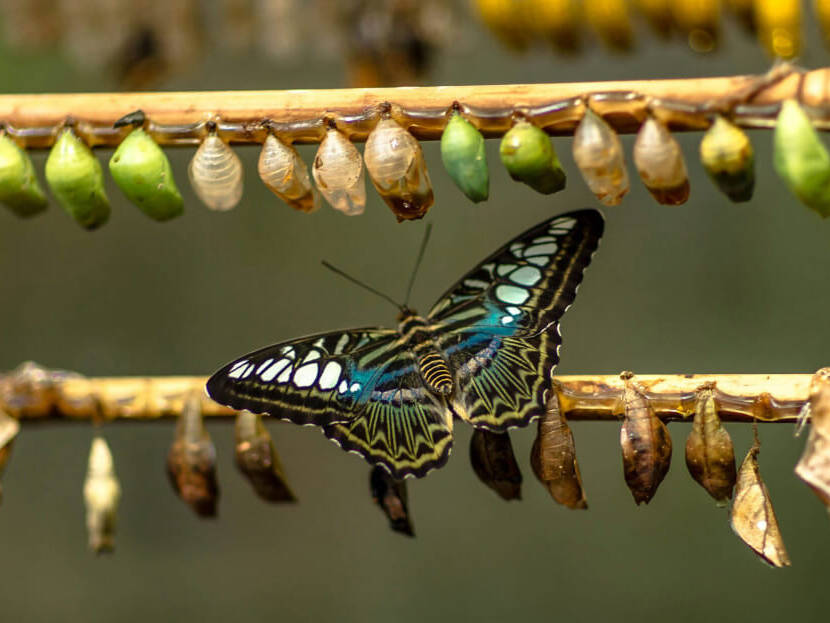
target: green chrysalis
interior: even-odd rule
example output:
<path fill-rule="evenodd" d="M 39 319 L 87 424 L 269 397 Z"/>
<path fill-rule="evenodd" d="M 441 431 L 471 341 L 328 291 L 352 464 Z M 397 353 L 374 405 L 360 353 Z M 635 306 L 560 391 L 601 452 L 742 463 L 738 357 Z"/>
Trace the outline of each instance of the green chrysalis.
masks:
<path fill-rule="evenodd" d="M 110 173 L 117 184 L 131 202 L 141 209 L 146 215 L 157 221 L 166 221 L 181 215 L 183 211 L 183 200 L 175 184 L 170 163 L 163 151 L 141 127 L 135 129 L 124 139 L 115 152 L 109 162 Z"/>
<path fill-rule="evenodd" d="M 92 152 L 70 128 L 64 128 L 51 150 L 45 166 L 46 179 L 52 191 L 64 209 L 85 229 L 94 230 L 107 222 L 110 214 L 110 206 L 104 190 L 102 169 L 100 164 Z"/>
<path fill-rule="evenodd" d="M 704 168 L 717 187 L 734 202 L 745 202 L 752 198 L 755 180 L 753 148 L 748 136 L 739 128 L 721 116 L 717 116 L 714 123 L 705 134 L 700 145 L 700 156 Z"/>
<path fill-rule="evenodd" d="M 519 121 L 505 134 L 500 145 L 501 160 L 513 179 L 524 183 L 542 194 L 550 194 L 565 188 L 566 177 L 557 157 L 551 140 L 543 130 L 526 121 Z"/>
<path fill-rule="evenodd" d="M 10 137 L 4 132 L 0 132 L 0 201 L 10 209 L 18 216 L 24 218 L 34 216 L 47 208 L 48 201 L 37 179 L 32 162 L 27 153 Z"/>
<path fill-rule="evenodd" d="M 441 138 L 441 153 L 444 166 L 450 176 L 462 192 L 472 201 L 476 203 L 487 200 L 489 195 L 489 174 L 485 151 L 485 143 L 484 138 L 474 125 L 462 117 L 458 112 L 454 110 L 447 124 Z"/>
<path fill-rule="evenodd" d="M 830 155 L 818 136 L 808 116 L 795 100 L 786 100 L 782 105 L 776 124 L 774 136 L 774 165 L 779 175 L 786 183 L 790 189 L 801 201 L 824 217 L 830 216 Z"/>

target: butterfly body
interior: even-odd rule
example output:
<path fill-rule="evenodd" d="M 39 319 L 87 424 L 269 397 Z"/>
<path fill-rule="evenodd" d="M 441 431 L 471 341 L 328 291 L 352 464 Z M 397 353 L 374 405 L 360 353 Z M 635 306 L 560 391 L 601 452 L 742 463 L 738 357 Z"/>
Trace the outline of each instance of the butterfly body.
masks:
<path fill-rule="evenodd" d="M 425 317 L 403 307 L 397 329 L 367 328 L 325 333 L 270 346 L 230 362 L 211 377 L 206 388 L 213 400 L 235 408 L 268 414 L 300 424 L 319 426 L 333 442 L 385 468 L 395 478 L 423 475 L 446 462 L 451 448 L 454 417 L 497 434 L 529 423 L 543 414 L 561 341 L 557 321 L 572 302 L 582 274 L 598 244 L 603 228 L 603 218 L 596 210 L 581 210 L 550 219 L 521 234 L 485 259 L 444 294 Z"/>

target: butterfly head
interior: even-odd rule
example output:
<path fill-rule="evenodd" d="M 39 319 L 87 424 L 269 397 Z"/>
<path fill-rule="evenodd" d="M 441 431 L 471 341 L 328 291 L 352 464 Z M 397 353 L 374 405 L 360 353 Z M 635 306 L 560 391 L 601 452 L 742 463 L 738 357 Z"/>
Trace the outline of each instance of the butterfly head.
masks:
<path fill-rule="evenodd" d="M 417 312 L 411 308 L 405 305 L 401 305 L 399 308 L 400 310 L 397 316 L 397 321 L 400 325 L 410 319 L 418 316 Z"/>

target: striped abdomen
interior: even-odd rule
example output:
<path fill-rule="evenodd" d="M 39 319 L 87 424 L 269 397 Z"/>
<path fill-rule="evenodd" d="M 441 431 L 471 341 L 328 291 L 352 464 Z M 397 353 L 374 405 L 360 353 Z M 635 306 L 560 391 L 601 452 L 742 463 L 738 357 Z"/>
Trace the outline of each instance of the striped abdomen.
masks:
<path fill-rule="evenodd" d="M 452 376 L 447 362 L 437 352 L 428 352 L 420 358 L 418 364 L 421 375 L 429 390 L 435 393 L 443 395 L 450 395 L 453 389 Z"/>

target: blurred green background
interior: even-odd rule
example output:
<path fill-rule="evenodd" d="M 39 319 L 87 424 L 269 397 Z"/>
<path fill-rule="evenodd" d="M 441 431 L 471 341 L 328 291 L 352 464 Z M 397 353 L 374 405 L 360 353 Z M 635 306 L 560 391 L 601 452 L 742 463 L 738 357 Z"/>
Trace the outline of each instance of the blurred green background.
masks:
<path fill-rule="evenodd" d="M 590 509 L 586 513 L 557 507 L 532 476 L 527 459 L 534 430 L 518 430 L 511 436 L 526 479 L 521 502 L 505 503 L 477 481 L 467 460 L 470 429 L 458 424 L 454 453 L 446 467 L 408 486 L 417 537 L 413 540 L 392 533 L 368 494 L 368 467 L 362 460 L 342 452 L 314 430 L 273 422 L 268 424 L 300 503 L 293 507 L 262 504 L 234 468 L 231 421 L 208 424 L 219 453 L 221 497 L 218 520 L 201 521 L 171 493 L 163 468 L 174 422 L 116 423 L 105 427 L 123 489 L 116 553 L 99 559 L 87 551 L 81 490 L 92 428 L 85 424 L 24 425 L 3 482 L 4 498 L 0 513 L 0 618 L 4 621 L 218 621 L 671 620 L 827 621 L 830 527 L 823 507 L 792 472 L 805 440 L 793 438 L 792 425 L 761 426 L 761 470 L 770 490 L 794 567 L 776 572 L 764 566 L 730 531 L 727 515 L 688 476 L 682 455 L 688 424 L 673 424 L 674 464 L 652 504 L 636 508 L 622 478 L 617 424 L 573 424 Z M 208 213 L 189 188 L 185 169 L 193 148 L 168 149 L 186 204 L 186 216 L 163 226 L 148 220 L 107 180 L 114 216 L 98 233 L 82 232 L 57 205 L 28 223 L 0 210 L 0 370 L 28 359 L 90 375 L 206 374 L 250 349 L 311 332 L 371 324 L 393 326 L 394 309 L 320 267 L 324 258 L 397 297 L 403 294 L 424 223 L 398 224 L 372 190 L 365 215 L 349 219 L 327 207 L 308 217 L 283 206 L 256 178 L 257 148 L 239 148 L 248 181 L 241 206 L 227 214 Z M 732 205 L 707 180 L 696 157 L 700 134 L 680 134 L 692 183 L 691 199 L 681 208 L 656 205 L 628 163 L 633 188 L 620 207 L 606 209 L 606 237 L 564 322 L 560 373 L 811 372 L 828 363 L 830 226 L 791 197 L 772 170 L 770 132 L 752 132 L 757 155 L 756 197 L 748 204 Z M 729 25 L 722 50 L 706 57 L 644 35 L 631 55 L 613 56 L 596 47 L 574 58 L 557 57 L 544 50 L 512 56 L 472 21 L 460 46 L 439 56 L 427 81 L 432 84 L 501 83 L 708 76 L 764 72 L 769 62 L 756 43 Z M 442 171 L 437 141 L 423 144 L 438 200 L 426 219 L 436 226 L 412 299 L 424 311 L 449 284 L 507 238 L 556 213 L 597 204 L 572 163 L 569 138 L 555 142 L 569 177 L 567 190 L 547 198 L 511 181 L 498 162 L 497 141 L 487 141 L 492 183 L 490 202 L 473 206 Z M 342 64 L 301 58 L 282 64 L 208 49 L 197 65 L 158 86 L 163 89 L 318 88 L 344 86 Z M 0 56 L 0 88 L 7 92 L 106 91 L 117 87 L 109 75 L 80 70 L 56 52 L 22 53 L 6 49 Z M 812 68 L 829 64 L 815 25 L 809 22 L 803 64 Z M 729 425 L 740 460 L 750 445 L 750 426 Z M 47 154 L 35 153 L 40 173 Z M 632 136 L 622 140 L 630 157 Z M 310 160 L 313 146 L 300 150 Z"/>

